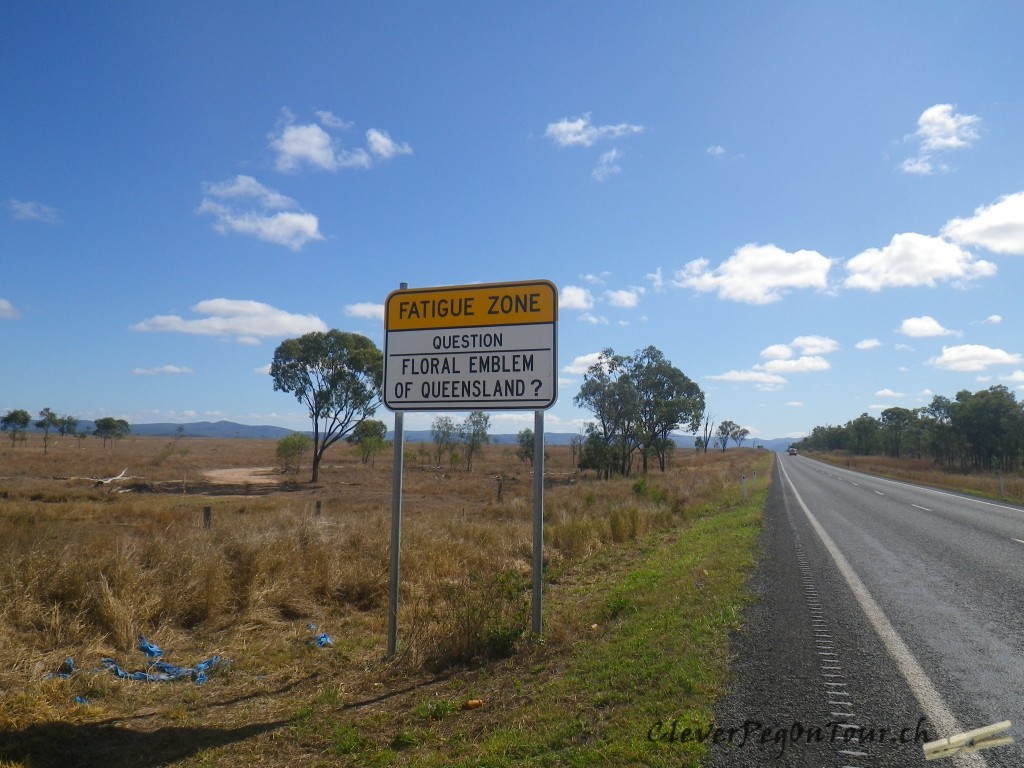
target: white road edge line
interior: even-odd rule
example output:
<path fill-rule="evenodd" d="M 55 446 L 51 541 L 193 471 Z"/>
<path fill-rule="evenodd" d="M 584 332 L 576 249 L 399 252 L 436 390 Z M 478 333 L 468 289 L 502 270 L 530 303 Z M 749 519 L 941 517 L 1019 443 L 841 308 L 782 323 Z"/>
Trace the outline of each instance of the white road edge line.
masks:
<path fill-rule="evenodd" d="M 804 502 L 788 474 L 783 463 L 777 462 L 798 503 L 853 593 L 857 601 L 900 671 L 929 721 L 938 729 L 935 738 L 957 734 L 965 730 L 945 704 L 942 698 L 914 656 L 837 546 Z M 961 768 L 987 768 L 987 763 L 979 753 L 955 754 L 951 760 Z"/>
<path fill-rule="evenodd" d="M 932 509 L 922 506 L 915 504 L 911 504 L 911 506 L 921 510 L 930 512 L 933 511 Z"/>
<path fill-rule="evenodd" d="M 1020 544 L 1024 545 L 1024 540 L 1013 538 L 1013 542 L 1014 541 Z"/>

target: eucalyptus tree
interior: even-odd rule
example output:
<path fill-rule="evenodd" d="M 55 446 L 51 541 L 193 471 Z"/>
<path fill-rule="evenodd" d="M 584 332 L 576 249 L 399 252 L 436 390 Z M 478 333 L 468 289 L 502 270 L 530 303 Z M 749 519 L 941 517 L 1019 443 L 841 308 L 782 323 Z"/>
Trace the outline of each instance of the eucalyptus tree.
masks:
<path fill-rule="evenodd" d="M 113 417 L 103 417 L 95 420 L 94 425 L 93 435 L 102 439 L 104 448 L 107 446 L 108 441 L 115 441 L 121 439 L 131 432 L 129 423 L 123 419 L 117 419 Z"/>
<path fill-rule="evenodd" d="M 13 447 L 18 439 L 22 438 L 31 420 L 30 414 L 26 411 L 22 409 L 12 409 L 7 412 L 7 414 L 0 418 L 0 430 L 10 432 L 11 443 Z"/>
<path fill-rule="evenodd" d="M 678 429 L 694 434 L 700 428 L 705 408 L 704 394 L 698 385 L 677 368 L 655 346 L 649 346 L 633 354 L 628 364 L 628 373 L 639 393 L 637 425 L 643 472 L 647 472 L 649 455 L 653 452 L 658 458 L 660 471 L 666 471 L 666 454 L 675 445 L 669 434 Z"/>
<path fill-rule="evenodd" d="M 362 463 L 373 466 L 375 455 L 385 448 L 387 444 L 386 438 L 387 427 L 384 422 L 373 419 L 367 419 L 358 423 L 346 438 L 347 442 L 355 446 Z"/>
<path fill-rule="evenodd" d="M 443 457 L 451 451 L 455 444 L 458 432 L 458 428 L 451 416 L 441 415 L 434 418 L 431 427 L 431 433 L 435 448 L 434 463 L 437 468 L 441 466 Z"/>
<path fill-rule="evenodd" d="M 459 440 L 464 446 L 464 458 L 467 470 L 472 470 L 472 463 L 474 458 L 489 441 L 488 431 L 490 426 L 490 416 L 482 411 L 476 410 L 470 412 L 458 429 Z"/>
<path fill-rule="evenodd" d="M 270 371 L 275 390 L 292 393 L 306 407 L 313 426 L 312 482 L 318 482 L 322 458 L 328 448 L 346 435 L 361 421 L 372 416 L 380 403 L 383 374 L 383 355 L 371 340 L 359 334 L 331 330 L 326 332 L 313 332 L 282 342 L 275 351 Z"/>
<path fill-rule="evenodd" d="M 589 425 L 581 453 L 581 467 L 598 469 L 605 475 L 612 471 L 629 475 L 634 453 L 640 452 L 643 472 L 647 472 L 650 456 L 657 456 L 661 470 L 665 471 L 667 453 L 675 446 L 670 434 L 679 428 L 692 433 L 700 429 L 705 410 L 704 395 L 698 386 L 667 360 L 661 351 L 651 345 L 628 356 L 616 355 L 612 349 L 605 349 L 584 376 L 584 381 L 573 403 L 595 414 L 596 421 Z"/>
<path fill-rule="evenodd" d="M 51 429 L 59 428 L 62 421 L 60 417 L 47 406 L 39 412 L 40 419 L 35 422 L 35 426 L 43 431 L 44 456 L 48 451 L 49 434 Z"/>

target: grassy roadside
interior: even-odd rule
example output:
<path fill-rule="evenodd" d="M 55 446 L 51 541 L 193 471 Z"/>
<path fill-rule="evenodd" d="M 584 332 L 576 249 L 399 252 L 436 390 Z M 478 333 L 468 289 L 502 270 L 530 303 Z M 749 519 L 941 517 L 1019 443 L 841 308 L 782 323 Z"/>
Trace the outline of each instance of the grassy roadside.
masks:
<path fill-rule="evenodd" d="M 355 713 L 339 699 L 328 696 L 294 713 L 291 725 L 310 746 L 319 740 L 319 754 L 332 753 L 332 765 L 498 766 L 699 766 L 705 745 L 648 738 L 657 723 L 702 726 L 713 721 L 713 704 L 724 686 L 728 665 L 728 633 L 739 625 L 740 611 L 747 599 L 745 579 L 754 563 L 772 456 L 766 452 L 755 467 L 762 480 L 750 483 L 744 500 L 740 482 L 730 483 L 714 500 L 687 511 L 687 521 L 672 531 L 651 534 L 630 554 L 610 553 L 596 557 L 586 578 L 564 588 L 548 622 L 566 631 L 561 611 L 593 618 L 592 623 L 579 625 L 569 653 L 547 654 L 542 644 L 491 670 L 429 683 L 407 698 L 406 712 Z M 461 708 L 469 698 L 485 702 L 478 711 Z"/>

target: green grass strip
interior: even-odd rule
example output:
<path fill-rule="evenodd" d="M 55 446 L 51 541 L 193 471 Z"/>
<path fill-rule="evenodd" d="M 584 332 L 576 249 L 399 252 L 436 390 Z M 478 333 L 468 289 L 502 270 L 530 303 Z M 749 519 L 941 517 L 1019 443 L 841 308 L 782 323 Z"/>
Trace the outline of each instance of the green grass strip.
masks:
<path fill-rule="evenodd" d="M 713 721 L 713 705 L 724 687 L 728 670 L 728 634 L 739 625 L 742 606 L 750 599 L 744 582 L 754 564 L 768 482 L 762 482 L 744 499 L 707 506 L 664 546 L 651 546 L 625 574 L 606 586 L 604 611 L 607 621 L 593 640 L 579 642 L 566 672 L 543 688 L 513 725 L 488 733 L 466 754 L 418 754 L 417 765 L 451 765 L 480 768 L 511 766 L 699 766 L 707 743 L 651 738 L 660 732 L 668 736 L 674 720 L 679 734 L 685 726 L 706 729 Z"/>

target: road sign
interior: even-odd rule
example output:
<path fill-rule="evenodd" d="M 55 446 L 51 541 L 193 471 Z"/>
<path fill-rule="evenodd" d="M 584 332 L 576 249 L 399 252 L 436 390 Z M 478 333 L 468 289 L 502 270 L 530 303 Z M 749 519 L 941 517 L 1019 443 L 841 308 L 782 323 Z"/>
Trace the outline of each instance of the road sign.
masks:
<path fill-rule="evenodd" d="M 557 397 L 556 356 L 557 290 L 549 280 L 401 290 L 390 293 L 385 304 L 385 344 L 384 405 L 391 410 L 465 410 L 550 409 Z"/>

